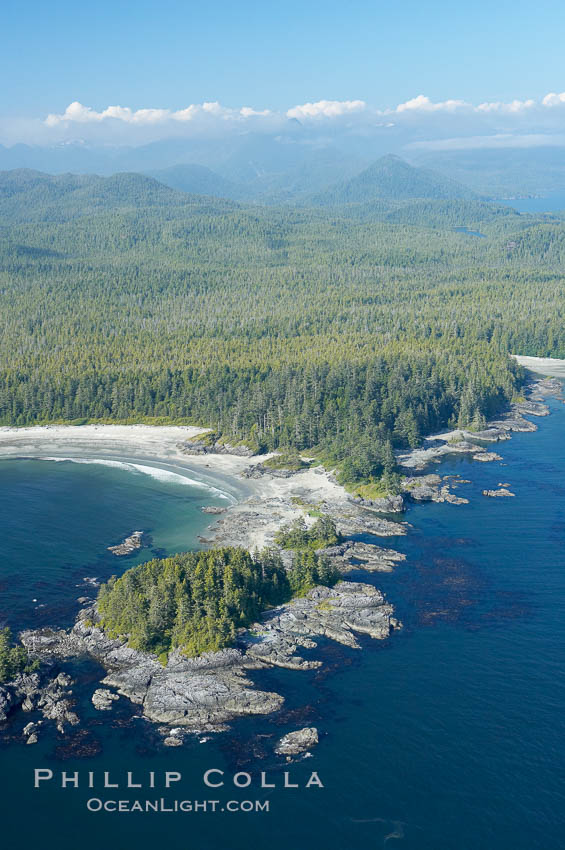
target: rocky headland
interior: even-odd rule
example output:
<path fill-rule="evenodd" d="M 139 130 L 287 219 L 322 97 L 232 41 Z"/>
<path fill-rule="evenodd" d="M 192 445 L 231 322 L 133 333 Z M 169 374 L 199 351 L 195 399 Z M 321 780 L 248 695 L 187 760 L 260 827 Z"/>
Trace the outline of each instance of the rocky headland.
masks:
<path fill-rule="evenodd" d="M 69 631 L 44 629 L 23 632 L 20 637 L 23 644 L 32 656 L 50 664 L 77 656 L 88 656 L 100 663 L 107 673 L 102 682 L 105 688 L 96 688 L 92 701 L 98 710 L 109 710 L 116 696 L 108 687 L 140 706 L 145 717 L 154 722 L 196 731 L 220 731 L 234 718 L 254 714 L 269 714 L 278 710 L 285 700 L 282 695 L 257 689 L 249 677 L 250 671 L 276 666 L 294 670 L 314 670 L 322 665 L 316 658 L 304 658 L 299 651 L 316 649 L 316 638 L 324 637 L 355 649 L 360 647 L 356 634 L 365 634 L 380 640 L 387 638 L 392 629 L 400 626 L 393 616 L 393 608 L 373 586 L 361 583 L 341 581 L 332 588 L 316 587 L 301 597 L 267 612 L 260 621 L 240 633 L 234 647 L 189 659 L 178 651 L 171 653 L 165 667 L 154 655 L 134 650 L 122 641 L 110 639 L 96 624 L 98 617 L 95 607 L 81 611 L 73 628 Z M 67 702 L 59 697 L 60 709 L 67 711 L 67 722 L 78 722 L 78 718 L 69 719 Z M 53 720 L 59 718 L 53 709 Z"/>
<path fill-rule="evenodd" d="M 470 431 L 463 429 L 458 429 L 425 438 L 424 445 L 409 452 L 398 454 L 398 462 L 403 469 L 421 471 L 431 463 L 438 462 L 448 454 L 470 454 L 474 460 L 490 461 L 499 460 L 500 456 L 493 452 L 489 452 L 481 443 L 497 442 L 510 439 L 513 432 L 536 432 L 537 425 L 524 417 L 529 416 L 543 417 L 549 415 L 549 407 L 544 403 L 549 395 L 563 400 L 563 387 L 561 381 L 555 378 L 544 378 L 532 377 L 524 388 L 524 399 L 511 404 L 506 412 L 498 419 L 488 422 L 481 431 Z"/>
<path fill-rule="evenodd" d="M 42 723 L 54 722 L 59 732 L 79 722 L 73 703 L 70 677 L 59 669 L 66 659 L 83 656 L 95 659 L 106 672 L 91 698 L 97 711 L 110 711 L 120 695 L 137 705 L 145 718 L 158 724 L 168 746 L 178 746 L 187 732 L 219 731 L 237 717 L 277 712 L 285 700 L 281 694 L 261 690 L 253 684 L 252 671 L 276 666 L 301 671 L 317 669 L 321 664 L 315 652 L 319 639 L 331 640 L 357 650 L 361 633 L 382 640 L 398 625 L 392 607 L 373 585 L 342 580 L 332 588 L 316 587 L 304 596 L 266 612 L 259 622 L 240 632 L 233 647 L 191 659 L 176 651 L 171 653 L 165 666 L 154 656 L 129 648 L 124 641 L 110 639 L 97 625 L 96 607 L 89 603 L 80 612 L 72 629 L 24 631 L 20 639 L 30 653 L 42 661 L 40 672 L 22 676 L 0 687 L 0 722 L 16 709 L 40 712 L 40 719 L 25 725 L 24 738 L 30 743 L 36 742 Z M 425 467 L 451 453 L 463 453 L 484 464 L 502 459 L 483 444 L 509 439 L 513 432 L 534 432 L 537 426 L 525 416 L 546 416 L 550 411 L 544 402 L 549 395 L 563 399 L 561 381 L 535 378 L 527 385 L 524 399 L 511 405 L 506 413 L 477 433 L 460 429 L 428 438 L 422 447 L 397 456 L 404 473 L 398 493 L 373 499 L 360 499 L 348 494 L 322 466 L 290 470 L 270 467 L 241 448 L 195 439 L 191 431 L 189 439 L 176 444 L 176 456 L 189 454 L 198 468 L 215 465 L 215 454 L 224 474 L 244 476 L 250 491 L 231 507 L 203 507 L 213 521 L 202 544 L 240 546 L 250 549 L 273 545 L 277 529 L 301 516 L 311 525 L 320 513 L 333 518 L 342 541 L 321 551 L 343 574 L 354 569 L 389 572 L 406 557 L 392 549 L 356 539 L 363 534 L 372 538 L 405 535 L 410 525 L 390 518 L 390 514 L 400 514 L 409 503 L 444 502 L 463 506 L 468 500 L 454 491 L 468 482 L 458 476 L 443 476 L 425 472 Z M 109 551 L 121 556 L 140 549 L 143 532 L 135 532 Z M 485 497 L 512 497 L 506 483 L 484 492 Z M 148 430 L 150 440 L 157 441 L 152 428 Z M 307 729 L 290 734 L 301 736 Z M 281 553 L 287 561 L 290 553 Z"/>

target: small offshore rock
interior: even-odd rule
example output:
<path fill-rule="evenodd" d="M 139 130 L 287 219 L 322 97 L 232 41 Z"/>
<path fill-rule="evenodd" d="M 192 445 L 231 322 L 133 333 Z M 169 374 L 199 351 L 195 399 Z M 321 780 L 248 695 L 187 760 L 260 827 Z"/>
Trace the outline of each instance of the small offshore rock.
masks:
<path fill-rule="evenodd" d="M 107 547 L 107 550 L 118 556 L 128 555 L 142 548 L 143 542 L 143 531 L 135 531 L 129 536 L 125 538 L 121 544 Z"/>
<path fill-rule="evenodd" d="M 111 710 L 113 702 L 119 699 L 118 695 L 106 689 L 97 689 L 92 696 L 92 702 L 95 708 L 102 711 Z"/>
<path fill-rule="evenodd" d="M 495 490 L 483 490 L 483 495 L 489 497 L 493 498 L 500 497 L 513 497 L 516 495 L 506 488 L 503 487 Z"/>
<path fill-rule="evenodd" d="M 495 461 L 502 460 L 501 456 L 494 452 L 484 452 L 473 455 L 473 460 L 483 462 L 490 462 Z"/>
<path fill-rule="evenodd" d="M 22 734 L 27 737 L 33 733 L 34 733 L 38 725 L 34 722 L 30 722 L 22 729 Z"/>
<path fill-rule="evenodd" d="M 303 729 L 288 733 L 280 739 L 275 748 L 275 753 L 288 756 L 300 754 L 308 751 L 319 742 L 318 730 L 314 727 L 305 727 Z"/>

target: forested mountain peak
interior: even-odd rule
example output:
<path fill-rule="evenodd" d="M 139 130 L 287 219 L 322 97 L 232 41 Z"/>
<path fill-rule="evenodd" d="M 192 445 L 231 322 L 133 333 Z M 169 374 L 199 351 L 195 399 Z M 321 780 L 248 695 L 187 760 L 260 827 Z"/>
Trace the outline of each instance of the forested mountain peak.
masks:
<path fill-rule="evenodd" d="M 66 221 L 74 217 L 104 212 L 123 211 L 140 208 L 176 208 L 190 205 L 207 206 L 210 202 L 208 198 L 185 193 L 164 185 L 152 177 L 135 173 L 118 173 L 109 177 L 70 174 L 51 175 L 28 169 L 18 169 L 11 171 L 0 172 L 0 216 L 11 221 Z"/>
<path fill-rule="evenodd" d="M 312 197 L 312 202 L 317 205 L 332 205 L 350 203 L 366 203 L 378 200 L 440 199 L 450 200 L 457 199 L 471 200 L 478 197 L 472 190 L 436 172 L 426 169 L 412 166 L 396 155 L 389 154 L 380 158 L 357 175 L 332 187 Z"/>
<path fill-rule="evenodd" d="M 170 167 L 147 172 L 148 175 L 168 187 L 187 193 L 227 198 L 236 200 L 244 198 L 248 193 L 245 186 L 224 177 L 203 165 L 195 164 L 179 164 Z"/>

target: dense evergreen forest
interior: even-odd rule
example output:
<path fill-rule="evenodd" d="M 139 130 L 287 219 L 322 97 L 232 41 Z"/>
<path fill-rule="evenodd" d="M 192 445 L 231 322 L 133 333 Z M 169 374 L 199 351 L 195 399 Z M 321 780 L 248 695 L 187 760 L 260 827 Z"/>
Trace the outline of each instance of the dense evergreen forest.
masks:
<path fill-rule="evenodd" d="M 215 651 L 229 645 L 235 638 L 237 630 L 253 622 L 265 608 L 280 604 L 318 584 L 332 585 L 338 578 L 338 572 L 312 551 L 305 555 L 297 555 L 293 566 L 286 571 L 279 556 L 274 551 L 266 550 L 254 557 L 241 548 L 219 548 L 202 552 L 177 554 L 165 559 L 156 559 L 126 571 L 120 579 L 114 578 L 100 588 L 97 605 L 101 618 L 101 626 L 112 637 L 127 636 L 129 645 L 134 648 L 155 653 L 165 661 L 170 651 L 177 648 L 192 657 L 207 651 Z"/>
<path fill-rule="evenodd" d="M 0 630 L 0 683 L 6 682 L 12 680 L 19 674 L 26 672 L 31 672 L 39 667 L 37 661 L 31 661 L 25 648 L 20 644 L 13 642 L 12 635 L 10 628 L 6 627 Z"/>
<path fill-rule="evenodd" d="M 445 185 L 429 198 L 347 203 L 329 207 L 259 207 L 178 192 L 150 178 L 128 174 L 105 178 L 16 171 L 0 175 L 0 425 L 22 425 L 55 421 L 171 421 L 207 425 L 231 441 L 245 440 L 258 449 L 314 450 L 341 467 L 344 480 L 371 479 L 394 470 L 394 447 L 415 446 L 423 434 L 453 423 L 478 427 L 518 391 L 523 374 L 508 353 L 565 357 L 562 268 L 565 258 L 565 224 L 557 217 L 530 217 L 475 200 L 443 197 Z M 453 230 L 462 225 L 483 234 L 484 238 Z"/>

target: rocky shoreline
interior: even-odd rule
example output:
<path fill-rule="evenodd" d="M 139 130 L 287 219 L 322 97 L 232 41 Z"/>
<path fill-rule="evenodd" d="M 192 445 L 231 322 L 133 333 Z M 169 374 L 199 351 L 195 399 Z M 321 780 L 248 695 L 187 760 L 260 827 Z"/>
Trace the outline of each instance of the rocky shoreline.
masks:
<path fill-rule="evenodd" d="M 488 422 L 484 429 L 474 432 L 458 429 L 425 438 L 427 446 L 415 449 L 410 452 L 398 454 L 398 462 L 403 469 L 421 471 L 431 463 L 438 462 L 445 456 L 451 454 L 471 454 L 474 460 L 487 461 L 499 460 L 500 456 L 493 452 L 489 452 L 481 443 L 502 441 L 510 439 L 513 432 L 531 433 L 537 431 L 537 425 L 524 417 L 528 416 L 545 417 L 551 412 L 544 402 L 550 396 L 563 400 L 563 386 L 558 378 L 535 378 L 531 379 L 524 388 L 525 400 L 512 403 L 506 413 L 498 419 Z"/>
<path fill-rule="evenodd" d="M 378 537 L 399 536 L 407 533 L 410 525 L 397 519 L 409 502 L 418 503 L 429 501 L 465 505 L 469 499 L 453 491 L 468 482 L 456 476 L 442 476 L 424 471 L 430 464 L 437 463 L 450 454 L 464 454 L 481 463 L 491 463 L 501 460 L 501 456 L 482 444 L 510 439 L 513 432 L 534 432 L 538 427 L 525 416 L 547 416 L 550 410 L 544 402 L 548 395 L 563 399 L 563 386 L 556 378 L 532 378 L 526 386 L 524 400 L 512 404 L 503 416 L 488 423 L 482 431 L 474 432 L 459 429 L 426 438 L 423 447 L 397 454 L 398 465 L 405 474 L 399 493 L 372 500 L 358 499 L 349 494 L 321 467 L 292 471 L 271 470 L 257 462 L 245 467 L 243 474 L 247 479 L 258 480 L 262 486 L 259 494 L 223 511 L 200 540 L 204 545 L 239 545 L 249 548 L 260 543 L 260 547 L 273 544 L 276 531 L 279 526 L 302 516 L 311 523 L 310 513 L 320 512 L 332 518 L 340 534 L 346 538 L 358 535 Z"/>
<path fill-rule="evenodd" d="M 39 731 L 46 721 L 52 721 L 59 733 L 64 734 L 66 726 L 78 726 L 79 718 L 74 710 L 74 701 L 71 687 L 74 683 L 70 675 L 61 671 L 51 679 L 54 664 L 48 659 L 39 672 L 18 675 L 13 681 L 0 685 L 0 722 L 5 722 L 13 711 L 18 708 L 27 713 L 35 712 L 40 718 L 25 725 L 23 732 L 23 736 L 27 744 L 37 743 Z"/>
<path fill-rule="evenodd" d="M 358 650 L 360 633 L 382 641 L 399 625 L 381 592 L 371 585 L 343 580 L 332 588 L 316 587 L 304 596 L 264 613 L 261 621 L 240 632 L 233 648 L 191 659 L 173 651 L 164 667 L 155 656 L 131 649 L 121 641 L 109 639 L 96 625 L 98 616 L 94 605 L 82 608 L 72 629 L 23 631 L 20 639 L 32 656 L 42 660 L 40 672 L 22 676 L 0 687 L 0 722 L 16 709 L 41 712 L 38 720 L 27 724 L 23 734 L 28 743 L 36 742 L 42 724 L 53 721 L 60 733 L 80 721 L 73 709 L 71 678 L 63 671 L 49 677 L 65 660 L 82 656 L 94 658 L 107 673 L 91 697 L 95 710 L 110 711 L 121 695 L 139 707 L 144 717 L 160 725 L 167 746 L 179 746 L 186 731 L 202 733 L 225 730 L 233 719 L 247 715 L 276 713 L 285 702 L 282 694 L 256 689 L 250 676 L 252 671 L 275 667 L 303 671 L 318 669 L 321 664 L 314 652 L 321 637 Z M 214 519 L 203 544 L 250 547 L 251 540 L 272 546 L 275 531 L 284 523 L 303 515 L 309 524 L 322 512 L 334 520 L 343 541 L 322 551 L 343 574 L 353 570 L 389 572 L 406 557 L 395 550 L 356 540 L 356 536 L 387 537 L 406 534 L 410 526 L 389 517 L 402 512 L 408 502 L 445 502 L 461 506 L 469 501 L 452 491 L 468 482 L 457 476 L 443 476 L 424 472 L 426 466 L 451 453 L 463 453 L 482 463 L 500 460 L 500 456 L 480 444 L 509 439 L 513 432 L 533 432 L 538 427 L 524 416 L 546 416 L 550 411 L 543 402 L 550 395 L 563 399 L 561 382 L 554 379 L 534 379 L 527 386 L 525 400 L 512 404 L 507 413 L 478 433 L 458 430 L 426 439 L 424 447 L 397 456 L 405 473 L 399 494 L 374 500 L 359 500 L 346 493 L 322 467 L 284 473 L 264 467 L 255 475 L 254 459 L 242 459 L 241 474 L 259 481 L 262 488 L 246 500 L 228 508 L 203 508 Z M 142 546 L 143 533 L 135 532 L 117 546 L 107 547 L 116 555 L 126 555 Z M 486 497 L 512 497 L 507 484 L 499 484 L 497 489 L 482 491 Z M 298 730 L 309 739 L 311 730 Z M 231 449 L 222 445 L 223 456 Z M 205 456 L 215 451 L 206 446 Z"/>
<path fill-rule="evenodd" d="M 299 650 L 314 650 L 317 645 L 315 638 L 324 637 L 356 650 L 360 647 L 356 634 L 365 634 L 380 640 L 387 638 L 392 629 L 400 627 L 382 593 L 369 584 L 341 581 L 332 588 L 316 587 L 304 596 L 266 612 L 260 621 L 240 633 L 234 647 L 192 658 L 173 651 L 164 667 L 154 655 L 132 649 L 121 641 L 108 638 L 97 626 L 98 615 L 94 606 L 81 610 L 72 630 L 39 629 L 22 632 L 20 638 L 30 654 L 50 666 L 73 657 L 87 656 L 96 660 L 107 671 L 102 686 L 93 693 L 93 703 L 98 710 L 110 710 L 118 694 L 140 706 L 144 717 L 153 722 L 201 733 L 225 730 L 229 722 L 240 716 L 273 713 L 283 706 L 284 698 L 281 694 L 256 689 L 248 676 L 249 671 L 277 667 L 300 671 L 316 669 L 322 665 L 318 659 L 301 657 Z M 23 704 L 32 686 L 34 696 L 40 693 L 38 674 L 34 674 L 27 689 L 21 681 L 7 684 L 0 692 L 5 695 L 6 716 L 10 709 Z M 58 729 L 64 731 L 64 723 L 78 723 L 78 717 L 69 714 L 70 704 L 60 696 L 59 703 L 62 719 Z"/>

